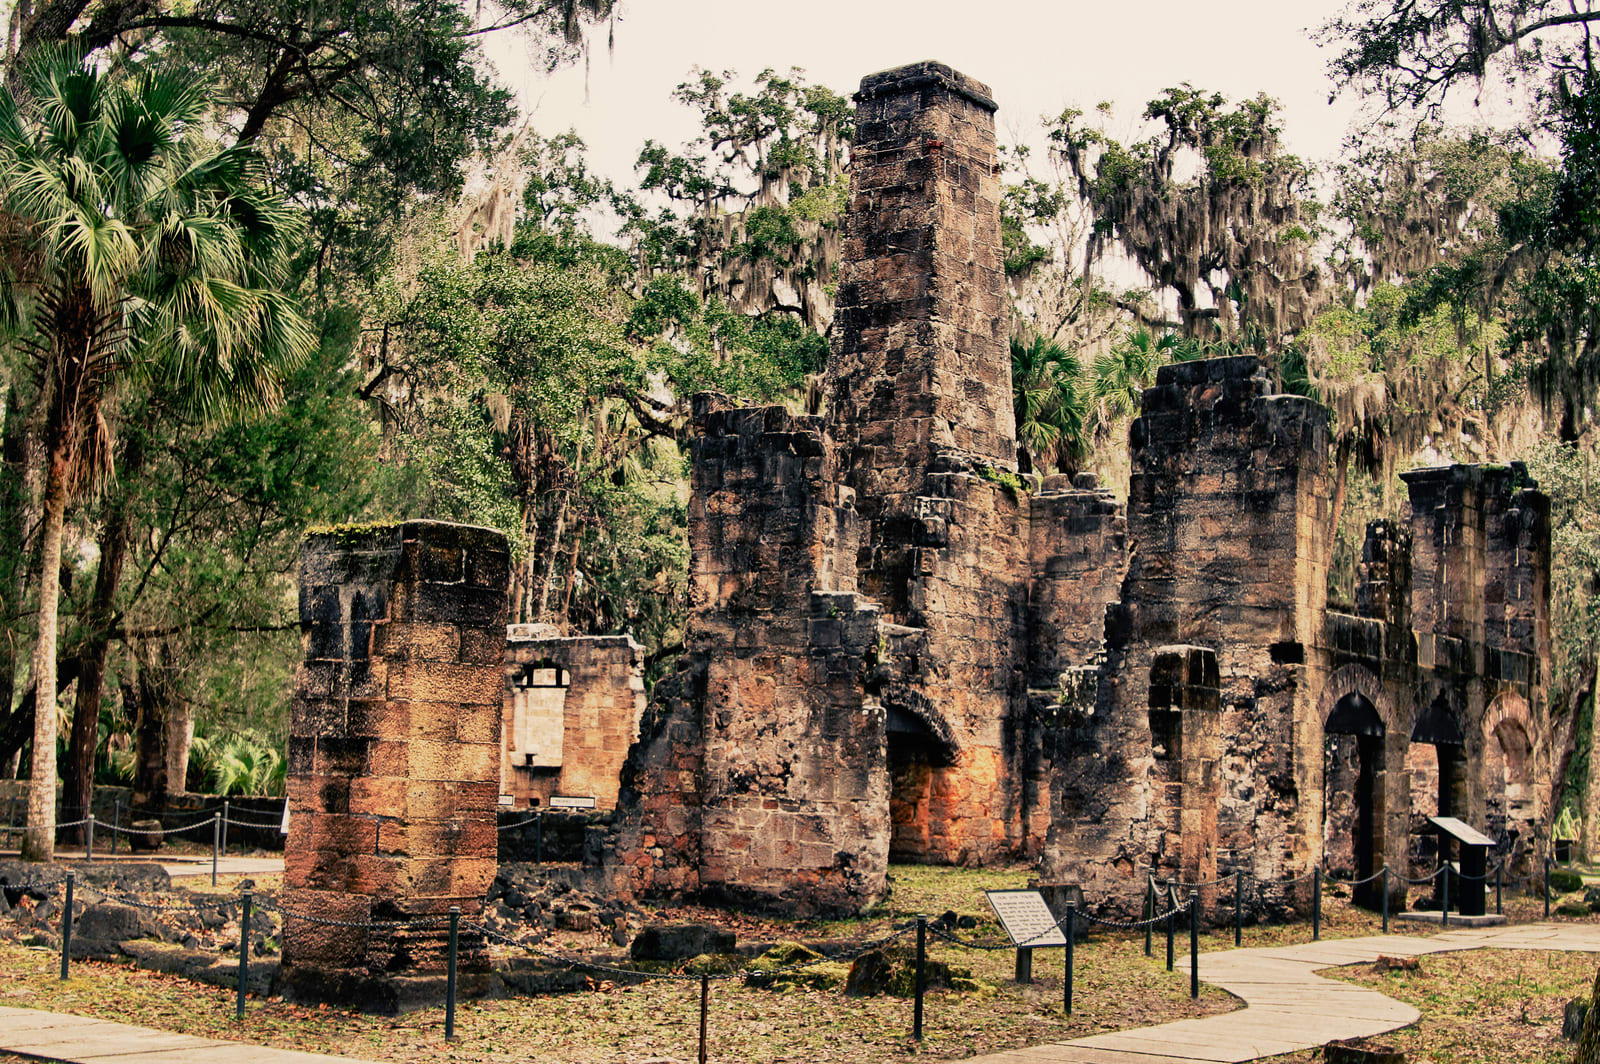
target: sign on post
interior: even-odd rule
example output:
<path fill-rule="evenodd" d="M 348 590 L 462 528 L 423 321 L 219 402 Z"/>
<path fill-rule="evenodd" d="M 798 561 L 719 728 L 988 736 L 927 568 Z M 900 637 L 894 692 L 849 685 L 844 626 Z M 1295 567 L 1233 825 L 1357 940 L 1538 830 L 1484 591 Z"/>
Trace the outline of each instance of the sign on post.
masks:
<path fill-rule="evenodd" d="M 1019 949 L 1028 949 L 1066 946 L 1066 938 L 1039 890 L 986 890 L 985 895 L 1005 931 Z"/>

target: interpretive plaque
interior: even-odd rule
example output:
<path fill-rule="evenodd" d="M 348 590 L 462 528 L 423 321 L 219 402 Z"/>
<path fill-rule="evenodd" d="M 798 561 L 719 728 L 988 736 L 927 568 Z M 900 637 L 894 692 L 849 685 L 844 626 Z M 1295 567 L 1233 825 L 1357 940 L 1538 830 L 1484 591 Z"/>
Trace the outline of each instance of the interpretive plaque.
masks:
<path fill-rule="evenodd" d="M 1017 947 L 1027 949 L 1066 945 L 1066 938 L 1040 892 L 1036 890 L 996 890 L 985 892 L 986 897 L 1005 931 Z"/>
<path fill-rule="evenodd" d="M 549 807 L 553 809 L 594 809 L 597 805 L 596 798 L 592 796 L 576 796 L 554 795 L 549 799 Z"/>

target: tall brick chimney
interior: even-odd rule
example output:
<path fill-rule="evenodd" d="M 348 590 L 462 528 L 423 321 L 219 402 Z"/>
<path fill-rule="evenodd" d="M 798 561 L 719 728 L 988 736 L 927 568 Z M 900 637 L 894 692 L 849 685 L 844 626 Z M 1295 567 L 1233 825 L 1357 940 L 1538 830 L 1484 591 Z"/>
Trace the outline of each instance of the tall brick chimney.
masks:
<path fill-rule="evenodd" d="M 830 435 L 841 449 L 842 472 L 869 527 L 862 543 L 879 545 L 861 558 L 867 594 L 881 598 L 890 614 L 902 612 L 896 531 L 931 472 L 985 465 L 1014 471 L 1015 450 L 1000 222 L 1000 182 L 996 164 L 993 101 L 986 86 L 940 63 L 923 62 L 868 76 L 860 83 L 850 199 L 844 230 L 835 325 L 839 338 L 828 368 Z"/>

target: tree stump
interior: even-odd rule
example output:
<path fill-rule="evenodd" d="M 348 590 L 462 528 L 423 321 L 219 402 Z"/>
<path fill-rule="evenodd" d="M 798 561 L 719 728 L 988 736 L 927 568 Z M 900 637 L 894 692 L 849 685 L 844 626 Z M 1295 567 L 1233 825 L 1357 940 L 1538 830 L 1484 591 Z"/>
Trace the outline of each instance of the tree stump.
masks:
<path fill-rule="evenodd" d="M 1337 1040 L 1324 1045 L 1323 1058 L 1325 1064 L 1406 1064 L 1406 1054 L 1390 1045 L 1368 1043 L 1363 1040 Z"/>
<path fill-rule="evenodd" d="M 1600 1064 L 1600 1008 L 1590 1006 L 1584 1021 L 1573 1064 Z M 1596 979 L 1590 997 L 1592 1003 L 1595 999 L 1595 995 L 1600 993 L 1600 969 L 1597 969 Z"/>
<path fill-rule="evenodd" d="M 131 850 L 138 852 L 153 852 L 162 848 L 164 844 L 164 835 L 160 834 L 163 826 L 160 820 L 153 819 L 133 821 L 129 826 L 134 833 L 129 836 Z"/>

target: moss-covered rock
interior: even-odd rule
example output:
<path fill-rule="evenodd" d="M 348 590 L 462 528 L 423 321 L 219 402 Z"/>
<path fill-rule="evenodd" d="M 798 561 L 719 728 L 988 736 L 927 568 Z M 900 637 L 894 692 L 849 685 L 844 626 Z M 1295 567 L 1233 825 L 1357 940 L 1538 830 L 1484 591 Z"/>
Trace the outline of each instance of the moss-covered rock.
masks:
<path fill-rule="evenodd" d="M 903 997 L 915 996 L 916 963 L 914 950 L 906 947 L 888 947 L 880 950 L 871 950 L 859 956 L 851 966 L 845 992 L 853 996 L 875 996 L 884 994 Z M 969 993 L 988 993 L 992 988 L 972 976 L 972 971 L 928 958 L 924 963 L 925 985 L 928 989 L 940 988 Z"/>
<path fill-rule="evenodd" d="M 682 965 L 682 971 L 692 974 L 729 974 L 740 970 L 744 965 L 744 959 L 735 953 L 714 953 L 695 956 Z"/>
<path fill-rule="evenodd" d="M 746 985 L 781 991 L 801 989 L 836 989 L 845 985 L 849 975 L 849 965 L 827 960 L 824 955 L 797 942 L 785 941 L 774 945 L 746 965 Z"/>
<path fill-rule="evenodd" d="M 1549 878 L 1550 888 L 1553 894 L 1566 894 L 1582 890 L 1584 885 L 1580 873 L 1567 869 L 1554 868 L 1550 871 Z"/>

